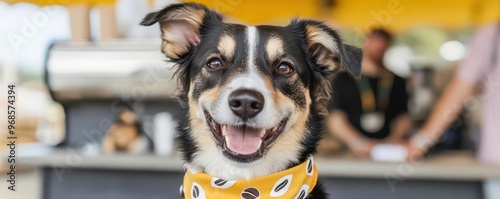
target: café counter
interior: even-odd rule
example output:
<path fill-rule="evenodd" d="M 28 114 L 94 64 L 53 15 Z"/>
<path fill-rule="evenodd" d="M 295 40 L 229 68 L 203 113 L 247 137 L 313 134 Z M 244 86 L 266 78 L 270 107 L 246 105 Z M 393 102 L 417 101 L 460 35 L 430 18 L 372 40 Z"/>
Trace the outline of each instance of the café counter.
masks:
<path fill-rule="evenodd" d="M 400 162 L 396 163 L 376 162 L 371 160 L 358 158 L 347 154 L 329 157 L 316 157 L 315 161 L 320 174 L 320 179 L 323 185 L 332 198 L 380 198 L 389 199 L 403 198 L 410 199 L 414 198 L 439 199 L 445 198 L 462 199 L 479 199 L 484 198 L 482 183 L 487 180 L 500 180 L 500 166 L 490 165 L 477 162 L 471 152 L 442 152 L 417 162 Z M 27 148 L 18 154 L 18 165 L 38 167 L 46 171 L 43 187 L 44 195 L 53 199 L 64 198 L 98 198 L 105 196 L 107 192 L 118 193 L 106 198 L 171 198 L 166 196 L 177 196 L 183 173 L 182 160 L 176 155 L 165 156 L 151 155 L 128 155 L 124 154 L 108 155 L 94 154 L 73 149 L 59 149 L 47 147 L 32 146 Z M 103 186 L 96 186 L 97 182 Z"/>

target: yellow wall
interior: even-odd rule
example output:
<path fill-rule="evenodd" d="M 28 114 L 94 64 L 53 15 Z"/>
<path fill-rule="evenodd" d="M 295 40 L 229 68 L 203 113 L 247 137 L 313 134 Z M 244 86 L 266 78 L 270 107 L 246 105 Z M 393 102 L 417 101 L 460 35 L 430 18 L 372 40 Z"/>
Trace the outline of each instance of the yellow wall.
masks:
<path fill-rule="evenodd" d="M 112 4 L 116 2 L 116 0 L 3 0 L 6 2 L 10 4 L 19 3 L 23 2 L 26 3 L 31 3 L 36 4 L 41 6 L 54 5 L 59 5 L 78 4 Z"/>
<path fill-rule="evenodd" d="M 394 32 L 401 32 L 414 27 L 423 26 L 436 26 L 453 29 L 476 24 L 483 24 L 499 18 L 500 0 L 335 0 L 335 6 L 330 13 L 325 15 L 321 7 L 320 0 L 236 0 L 195 0 L 195 2 L 201 3 L 250 24 L 287 21 L 294 16 L 325 18 L 335 24 L 339 24 L 343 26 L 365 32 L 373 27 L 382 25 Z"/>
<path fill-rule="evenodd" d="M 208 6 L 236 19 L 249 24 L 271 23 L 278 24 L 286 24 L 291 17 L 318 17 L 326 19 L 335 24 L 339 24 L 357 31 L 365 32 L 380 24 L 395 32 L 401 32 L 417 26 L 436 26 L 453 29 L 469 25 L 483 24 L 499 18 L 500 8 L 500 0 L 335 0 L 335 6 L 330 13 L 325 14 L 325 8 L 321 7 L 322 0 L 193 0 Z M 83 3 L 88 4 L 104 4 L 115 3 L 116 0 L 4 0 L 8 3 L 28 2 L 43 6 L 56 4 L 63 5 Z"/>
<path fill-rule="evenodd" d="M 356 0 L 338 0 L 338 4 L 333 11 L 333 18 L 339 23 L 363 32 L 369 31 L 371 27 L 376 26 L 379 24 L 388 28 L 395 32 L 400 32 L 414 27 L 423 26 L 438 26 L 446 28 L 459 28 L 468 25 L 481 24 L 492 21 L 498 17 L 500 0 L 380 0 L 376 1 Z"/>
<path fill-rule="evenodd" d="M 295 16 L 304 17 L 311 17 L 318 16 L 320 9 L 320 0 L 194 0 L 185 2 L 196 2 L 201 3 L 246 23 L 253 24 L 265 23 L 272 22 L 277 23 L 288 22 L 290 18 Z"/>

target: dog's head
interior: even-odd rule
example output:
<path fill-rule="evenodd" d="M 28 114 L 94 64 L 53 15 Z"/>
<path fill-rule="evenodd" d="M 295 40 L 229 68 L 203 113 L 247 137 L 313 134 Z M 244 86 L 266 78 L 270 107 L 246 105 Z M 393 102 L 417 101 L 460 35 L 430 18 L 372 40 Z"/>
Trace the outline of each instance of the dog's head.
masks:
<path fill-rule="evenodd" d="M 248 26 L 224 23 L 220 15 L 199 4 L 187 3 L 171 5 L 162 10 L 147 15 L 141 25 L 151 25 L 159 22 L 162 33 L 162 52 L 179 66 L 176 73 L 180 83 L 181 99 L 187 107 L 187 119 L 181 126 L 178 140 L 185 159 L 191 167 L 200 169 L 214 175 L 228 179 L 264 175 L 284 169 L 303 160 L 314 151 L 316 144 L 320 137 L 321 113 L 326 111 L 326 104 L 330 95 L 330 85 L 326 77 L 338 70 L 345 70 L 357 77 L 360 72 L 361 51 L 357 48 L 343 44 L 337 33 L 322 23 L 310 20 L 293 20 L 287 27 L 269 26 Z"/>

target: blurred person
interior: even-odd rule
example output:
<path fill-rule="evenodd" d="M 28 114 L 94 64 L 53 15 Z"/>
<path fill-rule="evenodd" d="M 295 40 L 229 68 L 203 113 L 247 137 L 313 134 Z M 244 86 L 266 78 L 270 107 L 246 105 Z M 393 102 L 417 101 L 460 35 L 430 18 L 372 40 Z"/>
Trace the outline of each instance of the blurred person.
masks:
<path fill-rule="evenodd" d="M 460 112 L 463 106 L 471 99 L 480 99 L 483 106 L 481 124 L 481 141 L 479 147 L 479 159 L 484 162 L 498 164 L 500 164 L 499 146 L 500 138 L 500 62 L 499 58 L 500 32 L 500 23 L 496 23 L 487 25 L 476 32 L 471 41 L 469 48 L 469 52 L 463 61 L 454 77 L 444 91 L 444 93 L 438 101 L 428 120 L 423 126 L 411 139 L 408 145 L 409 153 L 409 160 L 415 160 L 421 158 L 429 148 L 433 146 Z M 477 88 L 481 88 L 477 98 L 473 98 Z"/>
<path fill-rule="evenodd" d="M 407 101 L 408 103 L 408 97 L 405 80 L 386 69 L 383 63 L 383 59 L 386 51 L 391 44 L 392 40 L 392 35 L 384 29 L 374 29 L 367 37 L 364 43 L 364 55 L 362 65 L 362 77 L 357 81 L 346 73 L 338 75 L 332 82 L 333 88 L 332 100 L 330 104 L 330 111 L 327 123 L 328 131 L 347 145 L 356 155 L 363 156 L 368 156 L 375 145 L 379 143 L 402 143 L 405 135 L 411 127 L 411 119 L 408 114 Z"/>

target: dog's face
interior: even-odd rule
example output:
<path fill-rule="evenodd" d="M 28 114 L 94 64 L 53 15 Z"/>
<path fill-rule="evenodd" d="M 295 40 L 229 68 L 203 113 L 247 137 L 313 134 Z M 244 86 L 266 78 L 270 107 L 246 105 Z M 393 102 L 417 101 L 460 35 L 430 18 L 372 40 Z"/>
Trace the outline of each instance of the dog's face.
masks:
<path fill-rule="evenodd" d="M 158 12 L 149 14 L 143 21 L 142 25 L 151 25 L 160 21 L 163 41 L 162 50 L 168 57 L 179 65 L 177 73 L 181 86 L 181 98 L 188 108 L 187 121 L 181 126 L 179 138 L 184 157 L 191 166 L 228 179 L 263 175 L 267 172 L 276 172 L 300 161 L 313 152 L 320 134 L 313 124 L 320 117 L 313 117 L 325 110 L 325 102 L 329 99 L 330 86 L 326 76 L 340 69 L 346 69 L 354 75 L 358 76 L 361 57 L 360 49 L 343 44 L 335 32 L 321 23 L 314 21 L 294 21 L 286 27 L 270 26 L 248 26 L 224 23 L 221 16 L 201 5 L 189 3 L 172 5 Z M 249 170 L 247 174 L 228 176 L 223 173 L 235 173 L 232 169 L 242 174 L 241 168 Z"/>

